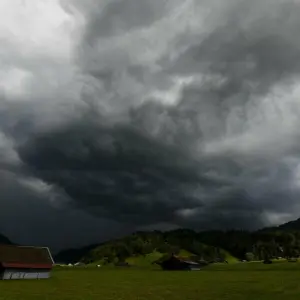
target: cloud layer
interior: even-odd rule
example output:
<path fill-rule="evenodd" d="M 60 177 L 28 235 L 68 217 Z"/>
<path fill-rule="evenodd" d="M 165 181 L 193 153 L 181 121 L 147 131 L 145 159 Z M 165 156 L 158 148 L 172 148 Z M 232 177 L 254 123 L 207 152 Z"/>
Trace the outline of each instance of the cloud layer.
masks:
<path fill-rule="evenodd" d="M 8 12 L 0 27 L 1 50 L 0 121 L 0 178 L 10 178 L 11 188 L 0 191 L 4 200 L 7 193 L 14 193 L 16 200 L 13 207 L 22 206 L 23 194 L 30 191 L 38 203 L 49 206 L 49 214 L 65 211 L 81 211 L 99 219 L 112 220 L 116 227 L 125 225 L 129 228 L 145 228 L 162 224 L 166 226 L 189 226 L 197 229 L 218 228 L 254 228 L 299 217 L 300 162 L 299 158 L 300 88 L 298 82 L 300 71 L 300 43 L 298 39 L 300 4 L 296 1 L 265 0 L 179 1 L 128 0 L 124 1 L 76 1 L 25 1 L 26 7 L 19 1 L 11 0 L 1 3 Z"/>

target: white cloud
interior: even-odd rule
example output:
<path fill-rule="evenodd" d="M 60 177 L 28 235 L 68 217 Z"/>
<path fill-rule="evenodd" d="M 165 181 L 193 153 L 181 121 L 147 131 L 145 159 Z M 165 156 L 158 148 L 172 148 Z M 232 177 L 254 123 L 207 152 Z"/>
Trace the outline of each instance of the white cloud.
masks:
<path fill-rule="evenodd" d="M 17 180 L 18 183 L 26 189 L 31 192 L 35 195 L 35 197 L 45 200 L 51 205 L 56 208 L 63 208 L 64 206 L 70 199 L 66 196 L 64 192 L 55 186 L 47 183 L 42 180 L 38 178 L 30 177 L 19 177 Z"/>
<path fill-rule="evenodd" d="M 7 100 L 28 100 L 49 98 L 55 94 L 59 95 L 58 98 L 63 98 L 68 96 L 74 87 L 78 70 L 74 62 L 76 58 L 76 49 L 82 29 L 82 22 L 75 16 L 66 12 L 60 4 L 60 0 L 2 0 L 0 3 L 0 10 L 2 14 L 0 25 L 0 40 L 1 44 L 0 55 L 0 77 L 1 81 L 0 88 L 5 95 Z"/>
<path fill-rule="evenodd" d="M 46 194 L 46 195 L 51 191 L 52 187 L 52 186 L 46 183 L 39 179 L 35 178 L 23 178 L 19 180 L 19 182 L 20 184 L 35 192 L 39 194 Z"/>
<path fill-rule="evenodd" d="M 21 161 L 17 152 L 15 151 L 14 146 L 14 141 L 6 136 L 2 133 L 0 131 L 0 166 L 6 165 L 15 166 L 19 165 L 21 162 Z M 1 166 L 0 169 L 1 171 Z"/>
<path fill-rule="evenodd" d="M 7 96 L 11 99 L 13 99 L 17 100 L 22 96 L 26 95 L 29 91 L 29 82 L 32 78 L 30 72 L 17 68 L 13 67 L 8 70 L 7 71 L 3 70 L 0 71 L 0 91 L 4 94 L 2 95 Z"/>
<path fill-rule="evenodd" d="M 294 84 L 284 88 L 277 86 L 271 90 L 269 94 L 259 98 L 253 98 L 245 107 L 244 105 L 231 110 L 226 119 L 225 135 L 214 140 L 207 142 L 200 146 L 205 154 L 217 155 L 223 153 L 233 153 L 245 155 L 257 155 L 266 159 L 281 156 L 298 143 L 300 120 L 300 84 Z"/>
<path fill-rule="evenodd" d="M 270 226 L 275 226 L 280 225 L 284 223 L 289 221 L 294 218 L 297 218 L 299 211 L 294 211 L 294 214 L 290 213 L 271 212 L 265 212 L 264 214 L 264 218 L 266 219 Z"/>
<path fill-rule="evenodd" d="M 68 56 L 73 42 L 71 34 L 74 29 L 74 21 L 71 16 L 64 11 L 60 5 L 58 0 L 2 0 L 0 3 L 0 9 L 2 16 L 0 26 L 0 39 L 2 43 L 6 41 L 10 42 L 14 47 L 18 48 L 22 54 L 31 56 L 44 54 L 45 55 L 49 54 L 61 56 Z"/>

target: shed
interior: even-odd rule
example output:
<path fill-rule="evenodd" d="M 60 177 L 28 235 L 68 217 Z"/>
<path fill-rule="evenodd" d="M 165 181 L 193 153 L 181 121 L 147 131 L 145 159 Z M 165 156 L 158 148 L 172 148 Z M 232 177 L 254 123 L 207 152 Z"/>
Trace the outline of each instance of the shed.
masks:
<path fill-rule="evenodd" d="M 205 265 L 203 265 L 200 263 L 192 260 L 188 258 L 181 257 L 173 255 L 168 258 L 162 261 L 156 263 L 160 265 L 162 269 L 167 270 L 191 270 L 189 271 L 195 270 L 199 270 Z"/>
<path fill-rule="evenodd" d="M 50 272 L 53 266 L 54 262 L 51 254 L 49 248 L 45 247 L 22 246 L 8 245 L 0 245 L 0 279 L 6 280 L 7 279 L 44 279 L 50 277 Z"/>
<path fill-rule="evenodd" d="M 114 264 L 116 265 L 114 266 L 119 267 L 130 267 L 129 263 L 127 262 L 118 262 Z"/>

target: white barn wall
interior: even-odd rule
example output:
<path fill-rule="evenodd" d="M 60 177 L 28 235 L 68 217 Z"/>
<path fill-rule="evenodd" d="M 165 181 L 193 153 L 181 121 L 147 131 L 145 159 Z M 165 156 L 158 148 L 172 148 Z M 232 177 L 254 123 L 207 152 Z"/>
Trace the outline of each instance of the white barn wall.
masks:
<path fill-rule="evenodd" d="M 20 270 L 22 269 L 8 269 L 6 270 L 5 270 L 2 276 L 3 281 L 4 280 L 15 279 L 45 279 L 50 277 L 50 271 L 33 271 L 35 272 Z"/>
<path fill-rule="evenodd" d="M 47 271 L 43 272 L 39 272 L 38 274 L 38 278 L 41 279 L 45 279 L 50 278 L 50 271 L 45 272 Z"/>

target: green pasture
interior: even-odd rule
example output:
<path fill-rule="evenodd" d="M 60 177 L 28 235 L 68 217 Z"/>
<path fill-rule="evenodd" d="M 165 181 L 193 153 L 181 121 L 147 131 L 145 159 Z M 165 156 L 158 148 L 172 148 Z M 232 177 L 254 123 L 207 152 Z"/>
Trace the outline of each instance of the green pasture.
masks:
<path fill-rule="evenodd" d="M 161 300 L 165 299 L 176 300 L 210 299 L 234 300 L 238 299 L 261 300 L 269 299 L 276 300 L 300 299 L 300 263 L 277 262 L 270 265 L 265 265 L 260 262 L 256 263 L 214 264 L 200 271 L 178 271 L 172 272 L 143 268 L 111 268 L 81 267 L 55 268 L 52 273 L 52 278 L 47 280 L 30 280 L 0 281 L 0 299 L 15 300 L 55 299 L 60 300 L 69 299 L 75 300 L 79 299 L 86 300 L 92 299 L 115 300 Z"/>

